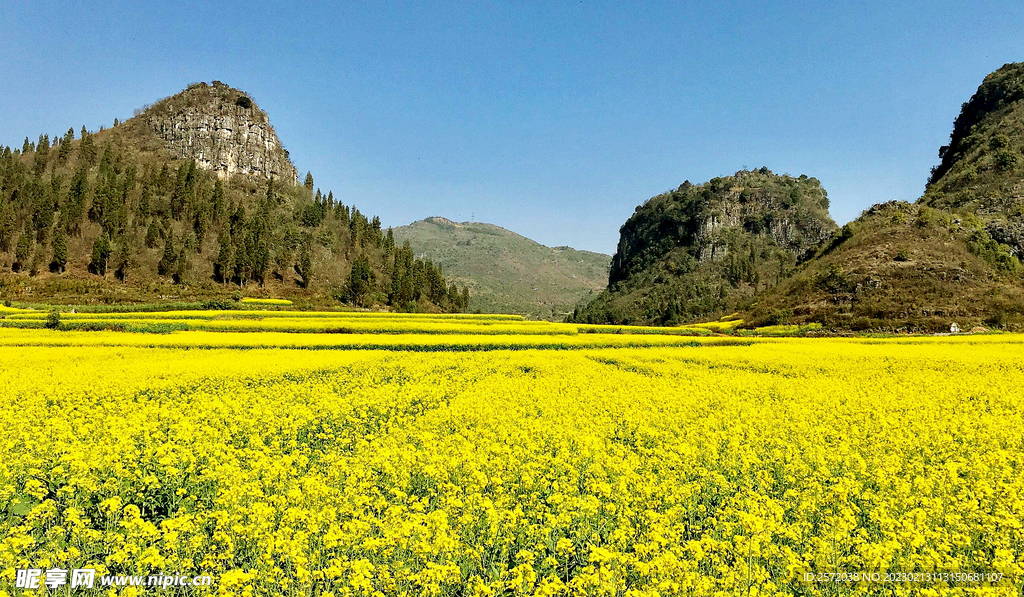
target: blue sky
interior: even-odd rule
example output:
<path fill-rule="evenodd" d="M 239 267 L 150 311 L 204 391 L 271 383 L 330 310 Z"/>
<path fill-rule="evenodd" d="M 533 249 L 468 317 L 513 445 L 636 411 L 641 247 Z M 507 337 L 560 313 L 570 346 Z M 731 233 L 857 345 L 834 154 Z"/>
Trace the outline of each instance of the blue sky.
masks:
<path fill-rule="evenodd" d="M 19 146 L 24 137 L 108 124 L 193 82 L 219 80 L 249 92 L 266 111 L 301 173 L 311 170 L 319 187 L 396 227 L 431 215 L 496 223 L 543 243 L 613 253 L 621 225 L 638 204 L 687 180 L 697 183 L 747 167 L 819 177 L 830 195 L 832 216 L 842 224 L 876 201 L 917 198 L 960 109 L 987 73 L 1005 63 L 1024 60 L 1024 5 L 1018 0 L 991 2 L 669 2 L 311 2 L 304 6 L 287 2 L 61 2 L 6 0 L 0 5 L 0 143 Z"/>

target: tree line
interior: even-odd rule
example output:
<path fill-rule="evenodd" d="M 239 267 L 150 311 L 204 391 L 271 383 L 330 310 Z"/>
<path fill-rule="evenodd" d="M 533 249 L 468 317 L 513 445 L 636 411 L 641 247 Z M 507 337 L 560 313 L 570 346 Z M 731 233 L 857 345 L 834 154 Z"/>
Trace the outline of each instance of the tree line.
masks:
<path fill-rule="evenodd" d="M 379 217 L 368 218 L 360 210 L 316 189 L 310 173 L 302 184 L 235 177 L 225 181 L 188 160 L 167 159 L 157 150 L 145 150 L 145 135 L 127 124 L 93 134 L 82 127 L 77 139 L 73 128 L 52 141 L 44 134 L 34 143 L 26 139 L 20 150 L 0 145 L 0 250 L 6 270 L 36 277 L 47 270 L 60 276 L 83 260 L 89 275 L 114 278 L 124 283 L 154 275 L 177 284 L 215 283 L 225 286 L 266 286 L 273 283 L 328 290 L 337 300 L 365 307 L 387 305 L 400 310 L 416 310 L 431 305 L 444 311 L 464 311 L 468 304 L 468 289 L 446 281 L 440 264 L 417 258 L 408 243 L 397 247 L 391 229 L 383 230 Z"/>

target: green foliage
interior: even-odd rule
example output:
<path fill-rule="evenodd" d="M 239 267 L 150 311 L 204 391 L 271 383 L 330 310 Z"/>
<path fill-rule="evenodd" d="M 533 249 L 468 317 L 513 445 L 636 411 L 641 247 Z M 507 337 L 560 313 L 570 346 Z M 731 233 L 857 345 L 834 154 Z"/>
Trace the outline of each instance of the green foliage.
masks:
<path fill-rule="evenodd" d="M 673 191 L 656 196 L 637 208 L 620 230 L 619 248 L 612 260 L 608 288 L 570 319 L 586 323 L 677 324 L 745 308 L 760 289 L 778 284 L 798 261 L 813 254 L 822 242 L 832 237 L 836 226 L 827 213 L 827 195 L 815 178 L 774 175 L 767 167 L 751 171 L 741 171 L 730 177 L 717 177 L 700 186 L 685 182 Z"/>
<path fill-rule="evenodd" d="M 374 274 L 368 261 L 362 258 L 357 258 L 353 263 L 350 273 L 347 291 L 348 302 L 364 307 L 374 286 Z"/>
<path fill-rule="evenodd" d="M 173 274 L 177 269 L 178 252 L 175 249 L 173 232 L 169 231 L 166 237 L 164 248 L 161 259 L 158 263 L 157 270 L 158 275 L 165 276 Z"/>
<path fill-rule="evenodd" d="M 360 293 L 359 302 L 369 307 L 387 305 L 400 310 L 457 310 L 465 308 L 466 287 L 452 287 L 439 268 L 396 249 L 393 235 L 382 230 L 381 221 L 314 189 L 311 173 L 304 187 L 287 180 L 272 183 L 241 175 L 222 180 L 190 160 L 168 159 L 163 142 L 138 118 L 92 134 L 83 127 L 77 140 L 73 128 L 58 140 L 41 135 L 37 144 L 27 140 L 19 152 L 0 145 L 0 261 L 18 272 L 49 267 L 55 273 L 75 273 L 57 278 L 60 282 L 12 277 L 21 293 L 31 296 L 33 283 L 63 294 L 77 292 L 90 301 L 102 293 L 104 281 L 86 282 L 83 269 L 102 276 L 111 269 L 119 281 L 133 286 L 116 294 L 150 300 L 165 293 L 157 275 L 190 285 L 199 296 L 229 292 L 218 285 L 262 285 L 270 295 L 300 293 L 321 304 L 338 289 L 348 287 L 352 263 L 369 264 L 370 288 Z M 210 91 L 211 99 L 233 103 L 241 109 L 256 108 L 248 97 L 222 85 Z M 175 107 L 161 104 L 160 110 L 173 116 Z M 266 119 L 262 112 L 251 117 Z"/>
<path fill-rule="evenodd" d="M 55 234 L 52 246 L 52 256 L 50 266 L 50 272 L 62 273 L 66 270 L 68 258 L 68 248 L 67 237 L 62 230 L 58 230 Z"/>
<path fill-rule="evenodd" d="M 56 330 L 60 329 L 61 325 L 61 320 L 60 313 L 57 309 L 53 309 L 48 312 L 47 317 L 45 323 L 45 327 L 49 329 Z"/>
<path fill-rule="evenodd" d="M 994 155 L 994 162 L 997 169 L 1001 172 L 1006 172 L 1013 171 L 1020 164 L 1021 156 L 1019 152 L 1009 148 L 1005 147 L 996 151 Z"/>
<path fill-rule="evenodd" d="M 16 248 L 14 260 L 12 264 L 12 271 L 17 272 L 22 271 L 28 265 L 28 261 L 31 255 L 33 246 L 32 235 L 30 231 L 26 231 L 20 235 Z"/>
<path fill-rule="evenodd" d="M 960 114 L 954 122 L 949 144 L 939 151 L 941 162 L 933 170 L 922 202 L 930 206 L 951 211 L 967 211 L 985 213 L 987 219 L 1024 225 L 1021 211 L 1016 209 L 1019 193 L 1016 189 L 1020 179 L 1019 171 L 1024 160 L 1024 100 L 1024 62 L 1005 65 L 987 76 L 969 101 L 964 103 Z"/>
<path fill-rule="evenodd" d="M 101 234 L 94 242 L 92 247 L 91 260 L 89 264 L 89 271 L 102 277 L 106 274 L 108 262 L 112 251 L 111 241 L 106 234 Z"/>
<path fill-rule="evenodd" d="M 312 252 L 308 243 L 303 245 L 300 254 L 299 260 L 295 267 L 297 273 L 300 277 L 302 287 L 307 288 L 313 279 L 313 267 Z M 353 270 L 360 264 L 366 262 L 366 260 L 357 258 L 356 262 L 353 263 Z M 352 302 L 357 303 L 356 296 Z"/>

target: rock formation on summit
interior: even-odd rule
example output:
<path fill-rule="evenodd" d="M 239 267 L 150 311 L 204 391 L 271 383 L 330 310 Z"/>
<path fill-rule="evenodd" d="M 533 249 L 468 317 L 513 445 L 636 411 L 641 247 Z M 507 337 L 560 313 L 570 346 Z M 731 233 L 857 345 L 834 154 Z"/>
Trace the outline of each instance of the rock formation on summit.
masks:
<path fill-rule="evenodd" d="M 269 121 L 267 114 L 257 106 L 247 94 L 215 80 L 212 84 L 200 83 L 191 85 L 183 92 L 158 102 L 144 111 L 142 117 L 147 124 L 180 159 L 194 159 L 198 167 L 215 172 L 222 179 L 238 174 L 256 177 L 280 179 L 296 182 L 298 174 Z"/>

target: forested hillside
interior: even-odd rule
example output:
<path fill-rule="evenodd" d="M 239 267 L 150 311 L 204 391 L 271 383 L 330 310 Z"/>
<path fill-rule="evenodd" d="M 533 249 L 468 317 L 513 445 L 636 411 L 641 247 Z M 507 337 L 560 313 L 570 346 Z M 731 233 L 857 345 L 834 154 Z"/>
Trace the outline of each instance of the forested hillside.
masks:
<path fill-rule="evenodd" d="M 827 194 L 815 178 L 776 175 L 766 168 L 715 178 L 700 186 L 685 182 L 673 191 L 656 196 L 641 205 L 620 229 L 620 240 L 611 265 L 608 288 L 569 319 L 585 323 L 674 324 L 747 308 L 757 292 L 779 283 L 813 247 L 829 237 L 836 227 L 829 215 Z"/>
<path fill-rule="evenodd" d="M 390 230 L 382 230 L 380 221 L 316 188 L 310 173 L 300 186 L 288 175 L 276 179 L 271 169 L 286 171 L 292 166 L 264 114 L 248 95 L 219 83 L 198 85 L 139 112 L 134 118 L 97 132 L 71 129 L 53 140 L 45 134 L 16 148 L 0 146 L 0 295 L 9 299 L 96 302 L 143 301 L 170 297 L 215 298 L 239 294 L 287 297 L 323 306 L 344 303 L 361 307 L 386 306 L 401 310 L 463 310 L 468 302 L 468 291 L 447 282 L 440 267 L 414 257 L 412 247 L 396 245 Z M 217 129 L 247 131 L 239 143 L 225 142 Z"/>

